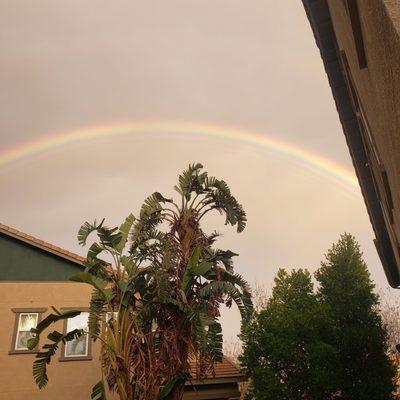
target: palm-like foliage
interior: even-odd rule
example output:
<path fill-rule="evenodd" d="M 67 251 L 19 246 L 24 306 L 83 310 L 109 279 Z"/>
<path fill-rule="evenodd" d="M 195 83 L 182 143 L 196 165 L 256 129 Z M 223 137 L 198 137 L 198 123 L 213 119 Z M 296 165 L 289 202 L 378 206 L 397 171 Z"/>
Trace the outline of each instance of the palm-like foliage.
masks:
<path fill-rule="evenodd" d="M 84 334 L 83 330 L 76 329 L 65 334 L 55 331 L 48 334 L 47 337 L 51 343 L 44 344 L 42 351 L 38 352 L 36 356 L 36 359 L 33 364 L 33 375 L 36 383 L 40 389 L 44 388 L 47 384 L 48 380 L 47 371 L 47 364 L 50 363 L 58 348 L 60 343 L 65 343 L 73 340 Z M 52 324 L 58 321 L 74 317 L 80 314 L 80 311 L 68 311 L 63 313 L 53 308 L 56 314 L 51 314 L 38 324 L 36 328 L 32 328 L 33 337 L 29 339 L 27 344 L 29 349 L 33 349 L 38 346 L 40 335 L 41 333 Z"/>
<path fill-rule="evenodd" d="M 179 176 L 179 182 L 175 189 L 180 195 L 180 201 L 176 203 L 157 192 L 147 198 L 141 208 L 138 220 L 131 213 L 119 229 L 104 226 L 104 220 L 99 224 L 86 222 L 79 231 L 78 240 L 84 246 L 90 234 L 97 233 L 97 241 L 90 246 L 87 256 L 85 272 L 75 275 L 70 279 L 92 285 L 94 291 L 90 302 L 89 333 L 94 340 L 99 339 L 101 343 L 102 371 L 110 389 L 117 392 L 121 399 L 180 399 L 183 394 L 183 384 L 189 377 L 189 359 L 197 359 L 199 367 L 197 372 L 200 377 L 213 368 L 214 362 L 222 360 L 222 331 L 219 321 L 219 306 L 224 303 L 229 306 L 235 301 L 244 319 L 248 317 L 252 306 L 250 293 L 244 279 L 233 271 L 232 257 L 238 255 L 232 252 L 213 249 L 218 234 L 206 235 L 200 227 L 200 221 L 209 211 L 216 210 L 226 215 L 226 224 L 236 225 L 239 233 L 245 228 L 246 217 L 242 207 L 232 195 L 226 183 L 203 172 L 201 164 L 193 164 Z M 103 396 L 100 383 L 94 388 L 94 396 Z M 102 258 L 106 252 L 113 262 L 107 263 Z"/>

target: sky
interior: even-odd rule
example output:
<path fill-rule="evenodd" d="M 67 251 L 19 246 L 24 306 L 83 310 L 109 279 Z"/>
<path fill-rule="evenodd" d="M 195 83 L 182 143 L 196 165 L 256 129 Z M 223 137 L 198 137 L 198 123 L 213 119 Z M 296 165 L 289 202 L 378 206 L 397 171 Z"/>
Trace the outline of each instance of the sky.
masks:
<path fill-rule="evenodd" d="M 354 175 L 353 168 L 320 56 L 301 2 L 297 0 L 232 0 L 106 1 L 2 0 L 0 23 L 0 222 L 83 255 L 86 250 L 79 247 L 75 236 L 83 221 L 105 218 L 110 225 L 119 225 L 130 212 L 137 213 L 145 197 L 157 190 L 169 197 L 178 175 L 191 162 L 201 162 L 210 174 L 226 180 L 247 213 L 248 227 L 239 235 L 217 214 L 206 221 L 206 230 L 223 232 L 219 247 L 237 251 L 236 269 L 253 285 L 260 284 L 270 289 L 277 269 L 306 267 L 312 272 L 317 269 L 325 253 L 344 231 L 354 234 L 359 241 L 377 288 L 387 288 L 387 283 L 373 243 L 373 233 L 359 188 L 339 177 L 297 156 L 227 134 L 210 134 L 210 127 L 216 132 L 250 132 L 265 140 L 279 140 L 316 157 L 325 158 Z M 123 124 L 167 127 L 74 141 L 32 153 L 32 144 L 66 134 L 96 127 L 115 127 Z M 233 337 L 240 329 L 239 313 L 233 309 L 222 313 L 225 338 Z M 2 163 L 17 148 L 23 156 Z M 195 125 L 200 128 L 195 133 L 188 125 Z"/>

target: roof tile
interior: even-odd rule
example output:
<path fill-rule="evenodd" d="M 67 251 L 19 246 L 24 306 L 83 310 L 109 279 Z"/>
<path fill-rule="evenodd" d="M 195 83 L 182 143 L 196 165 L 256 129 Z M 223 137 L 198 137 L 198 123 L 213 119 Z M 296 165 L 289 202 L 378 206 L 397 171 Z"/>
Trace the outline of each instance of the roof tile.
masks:
<path fill-rule="evenodd" d="M 237 366 L 228 358 L 224 357 L 222 363 L 214 363 L 214 375 L 212 372 L 208 372 L 205 377 L 205 379 L 231 378 L 232 377 L 243 377 L 243 374 Z M 196 376 L 198 368 L 198 362 L 195 360 L 190 360 L 190 367 L 192 375 Z"/>

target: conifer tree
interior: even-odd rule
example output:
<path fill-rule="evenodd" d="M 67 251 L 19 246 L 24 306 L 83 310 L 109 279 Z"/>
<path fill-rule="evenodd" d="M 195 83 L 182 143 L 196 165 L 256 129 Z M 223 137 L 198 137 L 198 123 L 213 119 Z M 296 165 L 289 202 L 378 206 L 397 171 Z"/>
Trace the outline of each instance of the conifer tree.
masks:
<path fill-rule="evenodd" d="M 378 297 L 374 292 L 374 285 L 371 279 L 358 244 L 353 236 L 349 234 L 343 234 L 340 239 L 328 252 L 325 260 L 315 275 L 320 285 L 318 292 L 319 299 L 327 308 L 335 325 L 335 341 L 334 345 L 337 349 L 340 365 L 338 385 L 340 394 L 339 398 L 347 400 L 384 400 L 391 399 L 394 388 L 395 370 L 387 355 L 387 334 L 378 311 Z"/>
<path fill-rule="evenodd" d="M 302 269 L 288 273 L 281 268 L 276 276 L 272 296 L 268 301 L 265 309 L 255 314 L 250 324 L 243 325 L 241 337 L 243 341 L 243 355 L 239 358 L 251 382 L 251 386 L 247 398 L 261 400 L 317 400 L 334 398 L 336 390 L 336 355 L 334 347 L 328 343 L 332 341 L 333 328 L 329 318 L 313 292 L 313 286 L 310 273 Z"/>

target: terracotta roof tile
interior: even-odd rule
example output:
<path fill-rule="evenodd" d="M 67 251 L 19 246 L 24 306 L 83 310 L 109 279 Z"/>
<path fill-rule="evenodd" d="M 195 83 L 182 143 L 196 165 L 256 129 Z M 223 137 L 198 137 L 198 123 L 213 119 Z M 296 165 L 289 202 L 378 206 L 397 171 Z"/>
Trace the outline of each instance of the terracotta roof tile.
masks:
<path fill-rule="evenodd" d="M 212 374 L 212 372 L 207 373 L 205 379 L 233 378 L 242 378 L 244 375 L 234 363 L 228 358 L 224 357 L 222 363 L 215 363 L 214 370 L 215 374 Z M 194 378 L 196 376 L 198 368 L 198 363 L 194 360 L 190 360 L 190 366 L 191 372 Z"/>
<path fill-rule="evenodd" d="M 77 254 L 71 252 L 60 247 L 54 245 L 15 229 L 0 223 L 0 232 L 30 244 L 34 246 L 54 253 L 59 256 L 82 265 L 85 260 L 85 258 Z"/>

